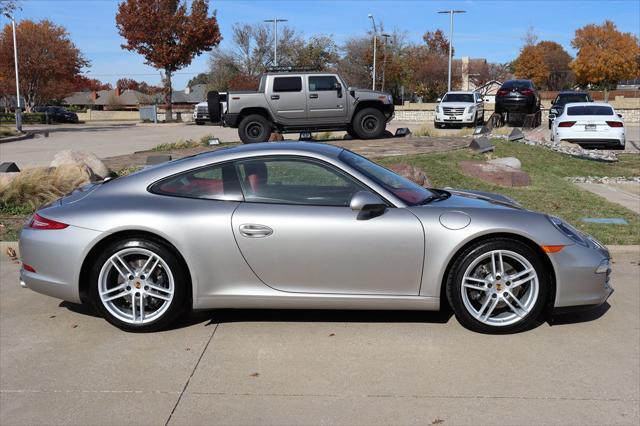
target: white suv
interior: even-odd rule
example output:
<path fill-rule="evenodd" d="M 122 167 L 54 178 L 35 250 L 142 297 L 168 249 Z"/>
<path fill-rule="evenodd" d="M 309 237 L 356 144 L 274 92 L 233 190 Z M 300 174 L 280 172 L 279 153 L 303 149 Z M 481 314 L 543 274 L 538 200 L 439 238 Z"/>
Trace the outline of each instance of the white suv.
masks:
<path fill-rule="evenodd" d="M 435 117 L 434 121 L 435 127 L 439 127 L 444 128 L 451 124 L 458 125 L 467 125 L 472 126 L 484 124 L 484 101 L 481 95 L 476 92 L 466 92 L 458 91 L 456 92 L 447 92 L 443 98 L 437 100 L 438 104 L 435 110 Z"/>

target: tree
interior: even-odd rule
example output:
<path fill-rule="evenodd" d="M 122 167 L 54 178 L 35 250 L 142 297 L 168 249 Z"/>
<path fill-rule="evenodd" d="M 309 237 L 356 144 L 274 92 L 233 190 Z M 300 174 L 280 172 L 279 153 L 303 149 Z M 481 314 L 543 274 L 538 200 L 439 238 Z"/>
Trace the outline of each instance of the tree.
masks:
<path fill-rule="evenodd" d="M 190 64 L 195 57 L 205 51 L 210 51 L 222 41 L 215 12 L 210 17 L 208 11 L 208 0 L 192 0 L 190 14 L 187 11 L 187 5 L 177 0 L 125 0 L 119 5 L 116 17 L 116 25 L 120 35 L 126 39 L 128 43 L 121 45 L 124 49 L 135 51 L 145 57 L 147 64 L 164 71 L 165 102 L 168 116 L 172 116 L 171 94 L 172 90 L 171 78 L 174 72 Z"/>
<path fill-rule="evenodd" d="M 78 75 L 74 80 L 71 91 L 92 91 L 111 90 L 112 88 L 111 84 L 107 83 L 104 83 L 97 79 L 90 79 L 82 75 Z"/>
<path fill-rule="evenodd" d="M 569 65 L 570 65 L 572 58 L 560 44 L 552 41 L 541 41 L 535 46 L 541 52 L 549 72 L 545 85 L 548 90 L 559 90 L 571 87 L 575 80 L 575 76 Z"/>
<path fill-rule="evenodd" d="M 18 61 L 20 77 L 20 85 L 21 95 L 25 97 L 28 109 L 38 104 L 60 99 L 73 90 L 73 85 L 82 68 L 90 64 L 70 39 L 66 30 L 62 27 L 45 20 L 36 23 L 30 20 L 23 20 L 16 27 L 16 36 L 19 49 Z M 12 30 L 10 25 L 6 25 L 0 35 L 0 74 L 4 76 L 15 86 L 15 77 Z"/>
<path fill-rule="evenodd" d="M 18 0 L 0 0 L 0 16 L 5 14 L 12 15 L 17 10 L 21 9 L 18 4 Z"/>
<path fill-rule="evenodd" d="M 137 81 L 133 79 L 126 78 L 122 78 L 117 80 L 116 85 L 117 88 L 122 91 L 127 90 L 134 90 L 139 91 L 140 87 L 140 83 Z"/>
<path fill-rule="evenodd" d="M 620 80 L 635 78 L 640 74 L 640 46 L 637 37 L 631 33 L 624 33 L 619 31 L 614 23 L 607 20 L 601 25 L 589 24 L 577 30 L 571 44 L 578 52 L 576 58 L 570 65 L 576 76 L 578 83 L 585 84 L 597 84 L 603 86 L 605 93 L 605 100 L 608 100 L 608 90 L 615 87 Z"/>
<path fill-rule="evenodd" d="M 514 62 L 515 72 L 515 76 L 518 78 L 531 79 L 537 87 L 545 85 L 549 76 L 549 68 L 546 63 L 542 49 L 530 44 L 524 46 L 521 50 L 520 54 Z"/>
<path fill-rule="evenodd" d="M 429 101 L 435 100 L 447 91 L 448 87 L 448 68 L 449 42 L 442 30 L 437 29 L 433 32 L 428 31 L 423 35 L 424 44 L 410 47 L 406 55 L 406 59 L 409 70 L 409 87 L 418 95 Z M 452 87 L 458 86 L 460 83 L 461 72 L 452 72 Z"/>
<path fill-rule="evenodd" d="M 436 54 L 448 56 L 449 52 L 449 42 L 442 30 L 438 29 L 433 32 L 428 31 L 423 35 L 423 39 L 429 52 Z M 452 49 L 452 57 L 454 54 L 455 49 Z"/>
<path fill-rule="evenodd" d="M 211 53 L 210 64 L 210 86 L 217 90 L 240 90 L 257 87 L 257 82 L 261 73 L 274 63 L 272 26 L 264 24 L 235 24 L 232 29 L 232 46 L 227 49 L 216 49 Z M 322 35 L 315 36 L 307 40 L 299 33 L 287 26 L 279 28 L 278 43 L 278 66 L 301 66 L 314 68 L 320 70 L 330 68 L 338 60 L 337 47 L 331 37 Z"/>
<path fill-rule="evenodd" d="M 192 87 L 199 84 L 209 84 L 210 80 L 210 75 L 207 73 L 198 73 L 198 74 L 189 80 L 187 84 L 188 87 Z"/>

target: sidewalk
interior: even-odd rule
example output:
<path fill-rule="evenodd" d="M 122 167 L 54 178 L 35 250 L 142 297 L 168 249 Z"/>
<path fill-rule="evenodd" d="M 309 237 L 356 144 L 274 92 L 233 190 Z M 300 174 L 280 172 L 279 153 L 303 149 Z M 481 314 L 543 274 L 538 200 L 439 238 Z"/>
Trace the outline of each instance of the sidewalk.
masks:
<path fill-rule="evenodd" d="M 619 204 L 631 210 L 637 214 L 640 214 L 640 184 L 635 183 L 615 184 L 583 183 L 575 183 L 580 187 L 604 198 L 611 202 Z"/>

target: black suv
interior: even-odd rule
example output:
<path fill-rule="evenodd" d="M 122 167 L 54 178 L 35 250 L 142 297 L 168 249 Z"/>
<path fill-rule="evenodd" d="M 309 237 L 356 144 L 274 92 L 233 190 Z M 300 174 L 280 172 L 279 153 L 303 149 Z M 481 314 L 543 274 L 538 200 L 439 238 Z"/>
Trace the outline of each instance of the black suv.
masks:
<path fill-rule="evenodd" d="M 539 113 L 540 109 L 540 97 L 532 81 L 530 80 L 507 80 L 496 93 L 495 102 L 496 100 L 495 112 L 499 114 L 506 115 L 505 120 L 510 121 L 513 119 L 524 119 L 523 115 L 530 114 Z M 539 124 L 540 119 L 536 118 L 536 124 Z"/>
<path fill-rule="evenodd" d="M 43 123 L 58 122 L 62 123 L 63 122 L 74 123 L 78 123 L 78 118 L 77 114 L 66 110 L 65 108 L 58 106 L 43 106 L 41 107 L 36 107 L 33 111 L 39 113 L 44 114 L 43 119 Z"/>
<path fill-rule="evenodd" d="M 563 113 L 564 107 L 567 103 L 584 102 L 593 102 L 592 98 L 587 92 L 575 91 L 561 91 L 551 103 L 552 105 L 549 112 L 549 121 L 548 125 L 550 130 L 552 127 L 552 123 L 555 118 Z"/>

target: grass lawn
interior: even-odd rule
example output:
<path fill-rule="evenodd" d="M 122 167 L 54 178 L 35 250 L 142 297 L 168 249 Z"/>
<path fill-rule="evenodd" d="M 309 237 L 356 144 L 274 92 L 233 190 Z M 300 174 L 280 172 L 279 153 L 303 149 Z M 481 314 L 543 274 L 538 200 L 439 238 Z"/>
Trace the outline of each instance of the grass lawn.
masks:
<path fill-rule="evenodd" d="M 605 244 L 640 244 L 640 216 L 617 204 L 611 203 L 596 195 L 584 190 L 569 182 L 564 178 L 574 176 L 640 176 L 640 154 L 623 154 L 619 156 L 620 161 L 616 163 L 605 163 L 579 159 L 556 153 L 540 147 L 494 139 L 495 151 L 490 154 L 475 154 L 467 149 L 444 153 L 387 158 L 379 161 L 383 164 L 405 161 L 423 169 L 435 187 L 449 187 L 490 191 L 507 195 L 517 200 L 526 208 L 552 214 L 561 217 L 580 229 L 592 235 Z M 527 187 L 507 188 L 487 183 L 478 179 L 463 175 L 457 163 L 463 160 L 480 160 L 510 156 L 518 158 L 522 163 L 522 169 L 530 175 L 533 184 Z M 624 218 L 630 225 L 595 224 L 581 222 L 582 217 L 608 218 L 617 217 Z"/>

